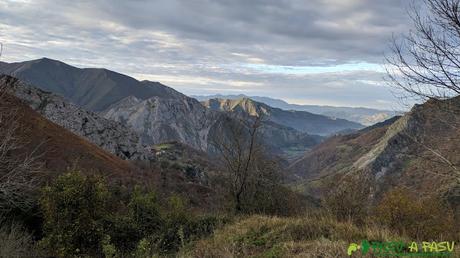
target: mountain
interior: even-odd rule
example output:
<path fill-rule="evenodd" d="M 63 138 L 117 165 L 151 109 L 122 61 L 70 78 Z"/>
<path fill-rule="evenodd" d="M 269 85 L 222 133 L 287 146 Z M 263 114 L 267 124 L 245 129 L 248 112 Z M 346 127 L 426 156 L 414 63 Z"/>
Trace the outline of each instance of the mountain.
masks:
<path fill-rule="evenodd" d="M 179 141 L 188 144 L 197 149 L 204 150 L 208 150 L 208 136 L 219 117 L 218 113 L 207 110 L 197 101 L 191 98 L 175 99 L 169 99 L 154 97 L 144 100 L 137 98 L 134 96 L 130 96 L 112 105 L 106 110 L 100 113 L 106 118 L 111 120 L 120 122 L 136 130 L 141 136 L 144 142 L 151 144 L 156 144 L 173 141 Z"/>
<path fill-rule="evenodd" d="M 248 98 L 263 103 L 272 107 L 279 108 L 285 110 L 290 110 L 303 111 L 326 116 L 333 118 L 343 119 L 368 126 L 381 122 L 394 116 L 402 114 L 402 112 L 398 111 L 380 110 L 368 108 L 342 107 L 312 105 L 305 105 L 291 104 L 279 99 L 269 98 L 269 97 L 238 95 L 224 95 L 216 94 L 218 95 L 202 96 L 197 95 L 191 96 L 201 101 L 205 101 L 211 99 L 237 99 Z"/>
<path fill-rule="evenodd" d="M 222 137 L 221 132 L 226 131 L 221 129 L 228 127 L 228 123 L 240 123 L 225 112 L 209 109 L 196 100 L 191 98 L 177 99 L 166 99 L 155 97 L 149 99 L 143 100 L 130 96 L 112 105 L 101 114 L 106 118 L 128 125 L 139 133 L 144 141 L 153 144 L 174 141 L 185 143 L 196 149 L 206 151 L 212 151 L 212 143 L 216 137 Z M 265 122 L 263 128 L 262 137 L 273 151 L 278 152 L 282 149 L 300 147 L 304 150 L 316 145 L 321 139 L 321 137 L 315 136 L 300 132 L 294 129 L 271 122 Z"/>
<path fill-rule="evenodd" d="M 12 94 L 26 103 L 33 109 L 51 121 L 84 138 L 105 150 L 116 155 L 121 158 L 135 160 L 143 160 L 151 158 L 150 151 L 145 148 L 141 143 L 139 137 L 135 132 L 119 123 L 104 118 L 95 113 L 84 110 L 73 104 L 67 102 L 62 97 L 39 89 L 29 85 L 13 77 L 5 75 L 0 75 L 0 86 L 9 89 Z"/>
<path fill-rule="evenodd" d="M 68 169 L 73 167 L 93 173 L 100 172 L 104 174 L 119 177 L 126 177 L 128 174 L 136 171 L 135 167 L 129 163 L 107 152 L 83 138 L 76 135 L 68 131 L 62 127 L 49 121 L 18 98 L 8 94 L 3 96 L 0 105 L 2 107 L 15 112 L 15 113 L 20 130 L 15 131 L 14 136 L 17 140 L 24 143 L 18 151 L 17 155 L 22 155 L 19 153 L 30 153 L 35 152 L 39 157 L 39 161 L 44 163 L 43 169 L 47 175 L 52 176 L 57 173 L 62 173 Z M 6 79 L 3 76 L 2 83 Z"/>
<path fill-rule="evenodd" d="M 421 195 L 434 192 L 446 194 L 460 203 L 460 188 L 456 182 L 458 175 L 457 165 L 460 161 L 458 146 L 460 146 L 460 97 L 448 100 L 439 101 L 430 100 L 422 105 L 417 105 L 407 114 L 359 131 L 353 134 L 336 136 L 325 141 L 290 166 L 290 171 L 297 176 L 299 189 L 312 193 L 319 194 L 327 190 L 323 184 L 329 180 L 339 180 L 340 176 L 351 173 L 362 171 L 371 176 L 377 197 L 378 193 L 395 186 L 407 187 L 415 190 Z"/>
<path fill-rule="evenodd" d="M 13 135 L 21 144 L 19 149 L 15 149 L 14 155 L 24 156 L 34 152 L 38 157 L 38 161 L 43 164 L 42 171 L 36 179 L 41 183 L 46 183 L 70 169 L 76 169 L 86 174 L 100 174 L 110 183 L 122 184 L 127 187 L 136 185 L 141 186 L 149 185 L 155 187 L 157 194 L 162 195 L 174 193 L 186 196 L 194 207 L 207 209 L 216 205 L 217 196 L 213 190 L 205 184 L 211 170 L 214 164 L 207 160 L 205 154 L 200 153 L 181 145 L 177 146 L 172 154 L 168 150 L 167 155 L 170 160 L 169 165 L 163 168 L 164 153 L 159 153 L 158 159 L 153 160 L 150 167 L 139 166 L 128 160 L 124 160 L 110 153 L 84 138 L 51 121 L 35 110 L 30 107 L 28 103 L 10 94 L 1 96 L 0 111 L 5 109 L 15 113 L 17 117 L 18 128 Z M 5 86 L 5 76 L 1 77 L 0 90 Z M 18 80 L 9 77 L 11 82 Z"/>
<path fill-rule="evenodd" d="M 91 111 L 99 111 L 103 110 L 112 104 L 126 97 L 131 95 L 141 99 L 146 99 L 155 96 L 163 98 L 179 98 L 184 97 L 182 94 L 158 82 L 142 81 L 105 69 L 93 68 L 86 68 L 82 69 L 68 65 L 59 61 L 46 58 L 35 60 L 16 63 L 10 63 L 0 62 L 0 74 L 5 74 L 13 76 L 46 91 L 61 95 L 73 103 Z"/>
<path fill-rule="evenodd" d="M 364 127 L 360 124 L 341 119 L 334 119 L 324 116 L 302 111 L 288 111 L 272 107 L 263 103 L 247 98 L 243 98 L 239 99 L 212 99 L 202 102 L 204 106 L 205 106 L 212 110 L 218 110 L 240 114 L 244 113 L 251 116 L 262 116 L 266 119 L 278 124 L 293 128 L 299 131 L 317 135 L 325 136 L 347 130 L 354 129 L 360 129 Z"/>
<path fill-rule="evenodd" d="M 201 103 L 159 83 L 144 81 L 140 82 L 130 77 L 104 69 L 87 68 L 83 69 L 77 68 L 55 60 L 44 58 L 38 60 L 16 63 L 0 63 L 0 73 L 10 74 L 41 89 L 41 93 L 31 92 L 23 92 L 18 96 L 29 102 L 50 120 L 62 125 L 77 134 L 86 137 L 92 142 L 117 155 L 124 158 L 135 159 L 141 152 L 142 147 L 136 137 L 140 135 L 141 142 L 147 144 L 156 144 L 173 141 L 178 141 L 200 150 L 209 151 L 209 144 L 214 137 L 218 137 L 219 128 L 225 125 L 227 115 L 223 112 L 210 110 L 201 105 Z M 309 135 L 281 125 L 267 124 L 264 136 L 269 140 L 271 149 L 277 150 L 294 146 L 306 150 L 319 142 L 319 137 Z M 106 119 L 99 119 L 101 114 Z M 99 139 L 102 132 L 104 139 Z M 37 97 L 36 94 L 45 97 Z"/>

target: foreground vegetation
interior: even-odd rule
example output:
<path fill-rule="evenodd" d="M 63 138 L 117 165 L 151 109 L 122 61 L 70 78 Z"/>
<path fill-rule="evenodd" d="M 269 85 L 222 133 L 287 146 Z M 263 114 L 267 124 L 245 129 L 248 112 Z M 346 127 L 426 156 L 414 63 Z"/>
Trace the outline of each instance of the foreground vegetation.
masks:
<path fill-rule="evenodd" d="M 353 242 L 358 242 L 364 239 L 370 239 L 378 241 L 393 241 L 405 239 L 384 229 L 369 226 L 359 227 L 349 222 L 339 222 L 335 219 L 325 214 L 317 214 L 298 217 L 284 218 L 255 215 L 244 219 L 222 229 L 217 230 L 214 235 L 210 238 L 197 242 L 194 247 L 181 253 L 185 257 L 342 257 L 346 255 L 348 245 Z"/>
<path fill-rule="evenodd" d="M 278 216 L 248 213 L 229 213 L 225 216 L 206 215 L 190 211 L 183 198 L 176 195 L 162 201 L 154 192 L 137 187 L 131 189 L 106 184 L 102 178 L 95 176 L 86 176 L 77 171 L 72 171 L 59 177 L 51 184 L 43 188 L 40 195 L 38 215 L 44 222 L 35 225 L 35 234 L 21 225 L 28 222 L 15 216 L 3 221 L 0 230 L 0 257 L 138 257 L 142 258 L 147 257 L 344 257 L 349 244 L 367 240 L 387 242 L 396 241 L 460 241 L 460 236 L 452 212 L 447 206 L 434 204 L 424 205 L 426 200 L 415 197 L 403 189 L 395 189 L 387 193 L 377 205 L 365 212 L 351 215 L 345 209 L 362 210 L 348 202 L 338 193 L 329 198 L 341 198 L 341 203 L 325 199 L 323 208 L 309 208 L 298 213 L 285 216 Z"/>

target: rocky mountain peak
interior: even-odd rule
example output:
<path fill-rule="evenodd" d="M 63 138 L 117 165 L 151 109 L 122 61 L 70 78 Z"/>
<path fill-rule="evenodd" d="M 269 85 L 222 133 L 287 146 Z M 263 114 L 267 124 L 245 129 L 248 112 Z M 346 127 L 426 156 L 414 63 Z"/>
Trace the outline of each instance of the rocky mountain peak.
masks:
<path fill-rule="evenodd" d="M 36 111 L 51 121 L 67 129 L 73 133 L 82 137 L 113 154 L 124 159 L 137 160 L 143 160 L 152 158 L 150 151 L 141 143 L 137 133 L 117 122 L 105 119 L 97 114 L 89 111 L 84 110 L 74 104 L 67 102 L 63 97 L 38 89 L 10 76 L 0 75 L 0 85 L 6 87 L 18 98 L 23 101 Z"/>

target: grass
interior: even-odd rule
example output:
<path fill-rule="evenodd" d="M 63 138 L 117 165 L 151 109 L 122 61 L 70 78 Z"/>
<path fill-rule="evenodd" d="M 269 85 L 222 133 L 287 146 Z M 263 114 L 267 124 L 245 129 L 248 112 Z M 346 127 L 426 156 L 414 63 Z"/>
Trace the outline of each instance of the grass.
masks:
<path fill-rule="evenodd" d="M 0 257 L 42 257 L 42 256 L 39 250 L 36 246 L 33 240 L 32 235 L 27 232 L 20 226 L 16 224 L 5 223 L 5 221 L 0 221 L 2 224 L 0 227 Z"/>
<path fill-rule="evenodd" d="M 260 216 L 256 215 L 246 218 L 216 231 L 212 237 L 196 242 L 193 246 L 181 251 L 180 257 L 347 257 L 346 252 L 349 244 L 353 242 L 358 243 L 365 239 L 379 241 L 392 241 L 405 240 L 387 230 L 374 227 L 359 227 L 347 222 L 339 222 L 329 216 L 313 215 L 296 218 L 287 218 Z M 361 257 L 357 254 L 353 257 Z"/>
<path fill-rule="evenodd" d="M 154 144 L 154 148 L 159 151 L 162 150 L 166 150 L 171 148 L 175 146 L 174 145 L 170 143 L 163 143 L 155 145 Z"/>

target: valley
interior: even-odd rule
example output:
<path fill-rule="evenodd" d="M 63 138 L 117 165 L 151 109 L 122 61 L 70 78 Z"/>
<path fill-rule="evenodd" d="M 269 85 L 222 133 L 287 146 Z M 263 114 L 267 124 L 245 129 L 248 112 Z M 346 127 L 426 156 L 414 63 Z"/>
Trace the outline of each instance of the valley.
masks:
<path fill-rule="evenodd" d="M 246 155 L 256 155 L 262 167 L 273 164 L 259 172 L 266 173 L 276 166 L 283 172 L 274 178 L 276 186 L 266 189 L 273 195 L 279 191 L 285 194 L 270 196 L 275 214 L 296 213 L 303 209 L 317 209 L 328 195 L 331 185 L 342 181 L 345 188 L 350 179 L 360 183 L 365 177 L 365 185 L 371 186 L 369 203 L 378 202 L 390 189 L 407 188 L 429 196 L 435 192 L 454 206 L 459 203 L 460 193 L 455 182 L 457 138 L 452 136 L 458 135 L 457 127 L 446 125 L 456 124 L 458 119 L 454 111 L 460 108 L 460 101 L 456 98 L 440 101 L 430 101 L 414 107 L 410 112 L 367 127 L 357 123 L 302 111 L 284 110 L 245 97 L 240 99 L 211 99 L 200 102 L 161 84 L 145 81 L 139 82 L 129 77 L 104 70 L 96 71 L 115 76 L 111 79 L 86 80 L 83 86 L 77 81 L 62 80 L 58 78 L 72 78 L 87 71 L 51 59 L 42 59 L 22 63 L 2 64 L 0 72 L 7 74 L 0 77 L 0 86 L 9 95 L 3 103 L 24 113 L 17 122 L 29 129 L 18 136 L 29 144 L 21 152 L 30 152 L 33 145 L 39 146 L 39 159 L 48 172 L 43 182 L 64 176 L 63 171 L 71 167 L 90 176 L 96 174 L 108 179 L 108 184 L 155 186 L 161 198 L 178 195 L 186 197 L 190 209 L 196 212 L 214 212 L 225 210 L 227 199 L 226 169 Z M 124 81 L 143 84 L 137 96 L 130 91 L 123 94 Z M 246 153 L 248 140 L 256 140 L 259 147 Z M 98 97 L 92 93 L 101 85 L 111 85 Z M 54 78 L 52 83 L 42 79 L 42 73 Z M 77 98 L 78 94 L 93 96 L 93 99 Z M 71 91 L 55 85 L 73 85 Z M 62 74 L 63 70 L 48 67 L 62 67 L 68 74 Z M 256 139 L 251 132 L 260 134 Z M 284 211 L 275 211 L 285 206 Z"/>
<path fill-rule="evenodd" d="M 393 257 L 460 257 L 460 141 L 460 0 L 380 1 L 363 0 L 263 1 L 180 0 L 158 1 L 57 1 L 3 0 L 0 4 L 0 258 L 292 258 Z"/>

